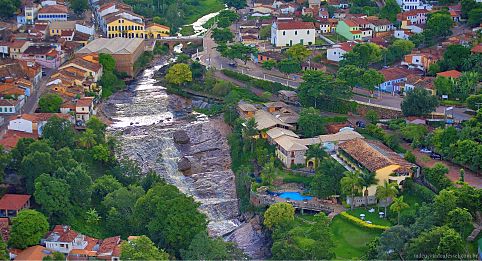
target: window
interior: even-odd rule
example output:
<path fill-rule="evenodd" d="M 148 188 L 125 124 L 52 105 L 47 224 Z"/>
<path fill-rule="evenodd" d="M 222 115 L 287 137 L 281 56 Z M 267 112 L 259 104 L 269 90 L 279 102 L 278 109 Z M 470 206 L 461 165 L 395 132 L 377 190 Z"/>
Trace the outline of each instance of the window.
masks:
<path fill-rule="evenodd" d="M 283 35 L 286 35 L 286 33 L 287 32 L 283 31 Z"/>
<path fill-rule="evenodd" d="M 10 106 L 9 111 L 12 112 L 12 108 Z"/>
<path fill-rule="evenodd" d="M 309 29 L 307 32 L 308 36 L 310 33 Z"/>
<path fill-rule="evenodd" d="M 297 31 L 295 31 L 295 35 L 297 35 Z"/>

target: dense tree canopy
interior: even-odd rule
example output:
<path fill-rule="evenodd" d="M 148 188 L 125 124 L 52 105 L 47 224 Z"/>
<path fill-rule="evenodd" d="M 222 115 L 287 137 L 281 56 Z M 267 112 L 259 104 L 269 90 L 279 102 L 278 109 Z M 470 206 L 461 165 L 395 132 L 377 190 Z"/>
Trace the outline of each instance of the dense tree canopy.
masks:
<path fill-rule="evenodd" d="M 169 260 L 169 255 L 162 250 L 159 250 L 155 245 L 148 237 L 144 236 L 140 236 L 130 241 L 124 241 L 121 245 L 121 258 L 124 260 Z"/>
<path fill-rule="evenodd" d="M 417 88 L 409 92 L 407 96 L 406 95 L 401 104 L 402 111 L 405 116 L 421 116 L 426 115 L 434 111 L 439 104 L 437 98 L 428 93 L 429 92 L 423 89 Z"/>
<path fill-rule="evenodd" d="M 41 112 L 57 113 L 60 112 L 60 106 L 61 106 L 63 102 L 62 98 L 58 95 L 53 93 L 49 93 L 41 96 L 39 100 L 39 105 Z"/>
<path fill-rule="evenodd" d="M 41 213 L 34 210 L 22 210 L 16 217 L 12 219 L 12 225 L 8 244 L 12 247 L 22 249 L 24 249 L 30 246 L 39 244 L 41 238 L 45 236 L 49 228 L 49 225 L 46 217 Z"/>

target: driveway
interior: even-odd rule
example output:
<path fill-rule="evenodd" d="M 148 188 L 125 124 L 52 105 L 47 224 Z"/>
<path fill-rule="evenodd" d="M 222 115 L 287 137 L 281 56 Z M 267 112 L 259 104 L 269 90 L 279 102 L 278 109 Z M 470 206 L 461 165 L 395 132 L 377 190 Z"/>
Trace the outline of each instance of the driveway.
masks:
<path fill-rule="evenodd" d="M 441 161 L 432 159 L 426 154 L 421 153 L 418 149 L 412 149 L 408 143 L 402 143 L 402 146 L 406 149 L 412 151 L 416 158 L 416 163 L 420 166 L 425 168 L 429 167 L 433 167 L 436 163 L 441 163 L 445 165 L 449 170 L 447 176 L 451 181 L 455 182 L 459 180 L 459 172 L 462 167 L 465 171 L 465 175 L 464 178 L 465 182 L 474 187 L 478 188 L 482 188 L 482 176 L 478 175 L 478 176 L 472 171 L 468 169 L 444 160 Z"/>

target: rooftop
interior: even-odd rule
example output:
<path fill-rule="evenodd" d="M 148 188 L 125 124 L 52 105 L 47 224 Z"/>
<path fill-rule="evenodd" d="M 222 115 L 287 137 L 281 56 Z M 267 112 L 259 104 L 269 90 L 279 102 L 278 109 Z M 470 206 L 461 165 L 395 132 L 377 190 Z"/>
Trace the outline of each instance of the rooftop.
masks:
<path fill-rule="evenodd" d="M 19 253 L 15 258 L 14 260 L 41 260 L 46 256 L 50 255 L 52 252 L 48 250 L 48 249 L 44 247 L 39 245 L 35 245 L 27 248 Z"/>
<path fill-rule="evenodd" d="M 0 209 L 5 210 L 21 210 L 24 205 L 28 202 L 31 197 L 31 195 L 13 194 L 5 194 L 0 200 Z"/>
<path fill-rule="evenodd" d="M 437 76 L 445 77 L 450 78 L 455 78 L 453 79 L 459 78 L 462 74 L 462 73 L 456 70 L 448 70 L 450 71 L 446 71 L 437 73 Z"/>
<path fill-rule="evenodd" d="M 11 130 L 7 130 L 7 131 L 0 140 L 0 145 L 7 149 L 11 149 L 14 148 L 20 139 L 25 138 L 38 139 L 38 134 L 37 132 L 31 133 L 24 132 Z"/>
<path fill-rule="evenodd" d="M 39 12 L 40 14 L 45 13 L 68 13 L 68 9 L 66 6 L 62 5 L 51 5 L 44 7 L 39 10 Z"/>
<path fill-rule="evenodd" d="M 343 143 L 339 145 L 340 150 L 341 149 L 364 167 L 370 171 L 375 172 L 380 169 L 387 167 L 391 165 L 398 165 L 403 168 L 410 168 L 415 165 L 410 163 L 405 160 L 399 155 L 381 143 L 377 141 L 369 141 L 358 138 L 358 139 L 351 140 Z"/>
<path fill-rule="evenodd" d="M 130 54 L 134 53 L 137 48 L 144 43 L 144 39 L 139 38 L 135 38 L 131 39 L 116 37 L 118 38 L 110 38 L 112 39 L 104 38 L 99 38 L 94 40 L 78 51 L 76 52 L 81 54 L 96 53 L 121 54 Z"/>
<path fill-rule="evenodd" d="M 305 22 L 295 21 L 291 21 L 289 22 L 278 22 L 277 26 L 278 30 L 287 30 L 306 29 L 315 29 L 314 23 L 312 22 Z"/>

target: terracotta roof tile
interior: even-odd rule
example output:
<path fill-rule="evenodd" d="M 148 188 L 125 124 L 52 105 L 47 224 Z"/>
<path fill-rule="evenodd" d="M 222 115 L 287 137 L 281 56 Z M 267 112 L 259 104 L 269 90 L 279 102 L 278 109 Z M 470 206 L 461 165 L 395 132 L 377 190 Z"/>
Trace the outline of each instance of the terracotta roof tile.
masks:
<path fill-rule="evenodd" d="M 448 71 L 437 73 L 437 76 L 440 76 L 450 78 L 455 78 L 453 79 L 459 78 L 462 74 L 462 73 L 456 70 L 450 70 Z"/>
<path fill-rule="evenodd" d="M 66 6 L 62 5 L 49 5 L 51 6 L 47 6 L 40 9 L 39 12 L 40 13 L 44 14 L 45 13 L 68 13 L 68 9 Z"/>
<path fill-rule="evenodd" d="M 0 209 L 5 210 L 19 210 L 28 202 L 31 197 L 31 195 L 11 194 L 5 194 L 0 200 Z"/>
<path fill-rule="evenodd" d="M 287 30 L 306 29 L 315 29 L 314 23 L 310 22 L 303 22 L 297 21 L 293 21 L 291 22 L 279 22 L 278 25 L 278 30 Z"/>

